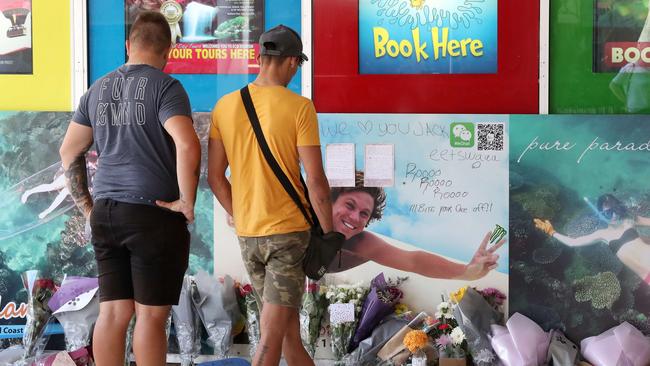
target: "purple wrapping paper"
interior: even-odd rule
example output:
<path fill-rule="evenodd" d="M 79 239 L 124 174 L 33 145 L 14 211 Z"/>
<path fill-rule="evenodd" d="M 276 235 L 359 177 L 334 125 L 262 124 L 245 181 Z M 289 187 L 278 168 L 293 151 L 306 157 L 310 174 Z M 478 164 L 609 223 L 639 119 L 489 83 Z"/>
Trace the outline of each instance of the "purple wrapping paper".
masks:
<path fill-rule="evenodd" d="M 359 322 L 347 352 L 350 352 L 357 348 L 360 342 L 369 337 L 374 329 L 384 318 L 392 313 L 396 304 L 399 300 L 399 297 L 395 298 L 392 302 L 386 303 L 379 299 L 377 291 L 385 289 L 388 285 L 382 272 L 372 280 L 370 291 L 363 305 L 359 318 Z"/>
<path fill-rule="evenodd" d="M 521 314 L 515 313 L 507 322 L 505 327 L 496 325 L 492 325 L 492 332 L 493 336 L 491 342 L 493 349 L 505 366 L 532 366 L 543 365 L 545 362 L 550 341 L 550 335 L 546 332 L 533 321 Z"/>
<path fill-rule="evenodd" d="M 54 294 L 48 302 L 49 307 L 54 313 L 63 305 L 81 294 L 98 287 L 98 278 L 78 277 L 73 277 L 71 276 L 66 278 L 65 282 Z"/>
<path fill-rule="evenodd" d="M 587 338 L 581 341 L 582 356 L 595 366 L 646 366 L 650 365 L 650 338 L 646 337 L 631 324 L 625 322 L 613 328 L 612 328 L 597 336 Z"/>

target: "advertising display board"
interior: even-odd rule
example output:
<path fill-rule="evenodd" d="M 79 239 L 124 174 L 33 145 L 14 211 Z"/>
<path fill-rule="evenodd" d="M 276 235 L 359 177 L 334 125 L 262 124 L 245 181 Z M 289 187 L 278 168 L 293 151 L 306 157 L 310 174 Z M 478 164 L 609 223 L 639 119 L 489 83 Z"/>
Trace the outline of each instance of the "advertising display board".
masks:
<path fill-rule="evenodd" d="M 2 88 L 0 95 L 0 110 L 13 111 L 70 111 L 72 107 L 72 66 L 73 62 L 71 50 L 71 3 L 45 0 L 0 0 L 0 84 Z"/>
<path fill-rule="evenodd" d="M 540 324 L 545 330 L 560 329 L 575 342 L 597 335 L 618 324 L 627 321 L 645 334 L 650 334 L 650 241 L 648 237 L 650 222 L 650 191 L 648 186 L 650 157 L 650 129 L 645 116 L 611 116 L 559 115 L 555 116 L 511 116 L 510 123 L 510 301 L 510 313 L 520 312 Z"/>
<path fill-rule="evenodd" d="M 424 1 L 411 1 L 410 5 L 395 9 L 390 2 L 379 2 L 375 0 L 359 0 L 359 74 L 492 74 L 497 72 L 497 0 L 461 4 L 456 0 L 438 1 L 430 6 Z"/>
<path fill-rule="evenodd" d="M 648 20 L 648 0 L 638 0 L 614 1 L 610 0 L 575 1 L 571 0 L 551 1 L 550 10 L 549 113 L 632 114 L 645 114 L 650 112 L 650 73 L 647 68 L 650 57 L 650 24 Z"/>
<path fill-rule="evenodd" d="M 0 0 L 0 74 L 31 74 L 33 70 L 31 12 L 31 0 L 23 0 L 19 1 L 11 0 Z"/>
<path fill-rule="evenodd" d="M 97 276 L 93 249 L 85 232 L 85 219 L 76 207 L 67 190 L 58 150 L 73 113 L 35 112 L 0 112 L 0 130 L 3 142 L 0 146 L 0 279 L 0 348 L 9 341 L 5 339 L 22 337 L 25 322 L 27 295 L 21 276 L 25 271 L 36 270 L 45 278 L 52 278 L 58 285 L 67 276 Z M 213 272 L 213 198 L 206 180 L 207 166 L 203 164 L 195 209 L 195 223 L 190 226 L 191 240 L 188 273 L 195 273 L 200 270 Z M 204 164 L 207 164 L 207 139 L 210 117 L 208 113 L 195 113 L 193 117 L 195 128 L 201 140 Z M 99 159 L 95 152 L 91 152 L 86 156 L 90 187 L 92 193 L 92 181 Z"/>
<path fill-rule="evenodd" d="M 539 1 L 499 2 L 492 0 L 471 0 L 419 1 L 403 0 L 383 1 L 315 0 L 312 7 L 313 41 L 313 100 L 319 113 L 537 113 L 539 109 Z M 438 36 L 438 61 L 433 48 L 434 35 Z M 375 55 L 373 28 L 378 28 L 377 39 L 377 55 Z M 446 58 L 440 48 L 443 42 L 447 28 Z M 420 41 L 415 41 L 414 34 L 418 35 Z"/>
<path fill-rule="evenodd" d="M 508 115 L 437 115 L 319 114 L 321 145 L 329 181 L 354 182 L 332 185 L 333 227 L 347 237 L 341 254 L 330 266 L 325 282 L 369 283 L 380 271 L 393 278 L 409 276 L 402 286 L 405 296 L 404 302 L 416 309 L 433 309 L 440 302 L 440 296 L 468 284 L 480 287 L 494 287 L 506 292 L 508 287 L 508 245 L 493 247 L 508 232 L 508 166 L 507 137 Z M 215 271 L 219 274 L 228 274 L 247 282 L 238 242 L 225 212 L 217 203 L 215 227 Z M 467 273 L 452 274 L 458 268 L 448 263 L 471 263 L 480 251 L 484 239 L 485 250 L 493 249 L 499 256 L 495 269 L 483 271 L 462 279 Z M 490 231 L 496 236 L 485 238 Z"/>
<path fill-rule="evenodd" d="M 264 0 L 247 1 L 235 0 L 204 0 L 200 1 L 174 0 L 147 2 L 126 0 L 126 21 L 127 27 L 131 25 L 141 11 L 160 11 L 169 23 L 174 45 L 170 52 L 169 59 L 164 71 L 168 73 L 179 74 L 236 74 L 257 73 L 259 69 L 256 60 L 259 49 L 257 41 L 264 28 Z"/>

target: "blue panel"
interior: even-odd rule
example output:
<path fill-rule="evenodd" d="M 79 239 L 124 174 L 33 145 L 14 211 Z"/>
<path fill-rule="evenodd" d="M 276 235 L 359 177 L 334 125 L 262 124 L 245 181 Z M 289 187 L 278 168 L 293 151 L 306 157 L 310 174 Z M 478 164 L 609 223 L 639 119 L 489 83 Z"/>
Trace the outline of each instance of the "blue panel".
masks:
<path fill-rule="evenodd" d="M 114 0 L 89 0 L 89 74 L 91 83 L 106 73 L 116 68 L 125 62 L 125 18 L 124 1 Z M 241 87 L 254 79 L 256 75 L 242 74 L 238 75 L 190 74 L 177 74 L 172 75 L 181 82 L 189 94 L 193 112 L 203 112 L 210 111 L 218 98 Z M 265 0 L 265 24 L 266 30 L 278 24 L 284 24 L 300 32 L 300 0 Z M 288 86 L 292 90 L 300 94 L 300 71 Z"/>

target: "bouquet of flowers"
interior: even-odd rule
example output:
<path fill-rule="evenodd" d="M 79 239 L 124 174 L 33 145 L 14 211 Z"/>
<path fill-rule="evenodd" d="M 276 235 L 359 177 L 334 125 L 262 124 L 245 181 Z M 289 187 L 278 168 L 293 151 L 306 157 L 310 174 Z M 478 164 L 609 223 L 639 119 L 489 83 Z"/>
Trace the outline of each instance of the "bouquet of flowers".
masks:
<path fill-rule="evenodd" d="M 260 340 L 260 316 L 258 303 L 252 287 L 249 283 L 240 287 L 240 295 L 243 299 L 244 303 L 246 322 L 246 330 L 249 341 L 249 350 L 251 357 L 253 357 Z"/>
<path fill-rule="evenodd" d="M 28 303 L 27 321 L 24 330 L 23 343 L 25 351 L 23 355 L 23 360 L 37 355 L 40 348 L 41 352 L 46 342 L 41 342 L 44 331 L 49 321 L 52 316 L 52 312 L 47 304 L 55 292 L 54 282 L 50 279 L 39 278 L 38 271 L 28 271 L 23 274 L 23 279 L 25 287 L 28 291 L 29 296 Z"/>
<path fill-rule="evenodd" d="M 480 295 L 487 301 L 489 305 L 493 307 L 497 312 L 503 313 L 503 305 L 508 297 L 499 290 L 495 288 L 486 288 L 481 290 L 477 290 Z"/>
<path fill-rule="evenodd" d="M 430 316 L 424 312 L 420 312 L 419 314 L 411 319 L 406 326 L 403 327 L 392 336 L 383 346 L 378 352 L 377 357 L 382 361 L 378 364 L 385 364 L 400 365 L 404 364 L 411 355 L 411 351 L 407 347 L 405 341 L 406 335 L 415 330 L 421 331 L 428 334 L 438 323 Z"/>
<path fill-rule="evenodd" d="M 62 281 L 61 286 L 48 302 L 48 307 L 52 310 L 54 315 L 62 326 L 65 334 L 66 350 L 72 352 L 87 346 L 90 344 L 92 326 L 96 322 L 99 312 L 99 302 L 97 294 L 98 288 L 98 282 L 97 278 L 69 276 Z"/>
<path fill-rule="evenodd" d="M 330 306 L 330 318 L 332 318 L 332 310 L 331 305 L 336 304 L 351 304 L 354 309 L 354 319 L 358 319 L 358 316 L 361 311 L 361 304 L 367 292 L 367 288 L 357 285 L 340 285 L 329 287 L 326 293 L 326 298 L 329 302 Z M 353 335 L 356 328 L 357 320 L 352 321 L 331 323 L 331 340 L 332 350 L 337 360 L 341 360 L 348 350 Z"/>
<path fill-rule="evenodd" d="M 315 345 L 320 333 L 321 323 L 326 307 L 327 302 L 324 295 L 320 292 L 320 287 L 317 283 L 307 279 L 305 293 L 303 294 L 300 312 L 300 330 L 302 342 L 309 354 L 313 357 L 315 353 Z"/>
<path fill-rule="evenodd" d="M 435 343 L 440 353 L 441 358 L 464 358 L 467 353 L 467 343 L 464 332 L 459 326 L 457 321 L 453 315 L 453 303 L 444 301 L 443 297 L 443 301 L 437 306 L 437 310 L 435 314 L 437 321 L 430 331 L 435 341 Z"/>
<path fill-rule="evenodd" d="M 471 287 L 464 287 L 459 290 L 450 296 L 455 305 L 453 311 L 454 316 L 460 327 L 466 336 L 468 349 L 473 358 L 474 363 L 479 366 L 483 366 L 492 365 L 496 358 L 490 342 L 491 328 L 492 324 L 500 324 L 503 320 L 503 314 L 501 308 L 506 297 L 502 292 L 494 288 L 489 288 L 482 290 L 477 290 Z"/>
<path fill-rule="evenodd" d="M 194 359 L 199 355 L 201 346 L 200 342 L 201 332 L 201 321 L 194 309 L 191 294 L 192 288 L 194 281 L 192 276 L 185 275 L 179 298 L 178 304 L 173 306 L 171 311 L 173 320 L 174 327 L 178 343 L 181 362 L 181 366 L 193 365 Z"/>
<path fill-rule="evenodd" d="M 398 287 L 409 277 L 399 278 L 395 281 L 389 279 L 387 282 L 382 272 L 371 281 L 371 288 L 369 293 L 364 302 L 361 312 L 358 326 L 355 332 L 349 351 L 354 350 L 362 340 L 368 337 L 379 322 L 394 311 L 395 306 L 403 296 L 403 292 Z"/>
<path fill-rule="evenodd" d="M 225 276 L 222 283 L 204 271 L 199 271 L 194 278 L 194 282 L 197 286 L 193 286 L 191 293 L 193 304 L 208 334 L 208 344 L 214 348 L 215 354 L 220 357 L 225 358 L 232 344 L 232 330 L 234 325 L 240 317 L 234 286 L 234 282 L 231 277 Z"/>
<path fill-rule="evenodd" d="M 413 354 L 412 363 L 413 366 L 426 366 L 426 362 L 427 360 L 426 356 L 422 350 L 428 343 L 428 337 L 426 333 L 422 330 L 412 330 L 405 335 L 403 342 L 404 346 Z"/>

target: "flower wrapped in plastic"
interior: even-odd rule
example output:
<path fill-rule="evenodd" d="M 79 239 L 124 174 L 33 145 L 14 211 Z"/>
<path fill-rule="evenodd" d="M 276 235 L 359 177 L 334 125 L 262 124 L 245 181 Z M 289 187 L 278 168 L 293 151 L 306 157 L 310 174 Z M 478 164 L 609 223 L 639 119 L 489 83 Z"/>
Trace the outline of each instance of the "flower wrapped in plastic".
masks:
<path fill-rule="evenodd" d="M 623 323 L 608 330 L 597 336 L 587 338 L 582 340 L 580 344 L 583 356 L 591 363 L 595 366 L 617 365 L 636 366 L 647 366 L 650 361 L 650 338 L 646 337 L 637 329 L 627 322 Z"/>
<path fill-rule="evenodd" d="M 407 359 L 411 356 L 411 352 L 409 351 L 404 343 L 405 338 L 408 333 L 414 330 L 421 330 L 425 333 L 430 333 L 437 324 L 426 312 L 421 312 L 416 316 L 405 326 L 395 333 L 383 346 L 377 353 L 377 357 L 380 361 L 374 364 L 384 364 L 386 363 L 400 365 L 406 362 Z"/>
<path fill-rule="evenodd" d="M 439 352 L 442 363 L 455 359 L 463 359 L 459 362 L 463 362 L 468 353 L 467 342 L 464 331 L 459 327 L 459 323 L 454 316 L 455 306 L 454 301 L 460 301 L 467 294 L 467 289 L 463 289 L 449 296 L 452 301 L 445 301 L 443 296 L 443 301 L 437 306 L 437 310 L 435 314 L 435 320 L 432 325 L 429 333 L 434 340 L 435 345 Z"/>
<path fill-rule="evenodd" d="M 307 279 L 305 291 L 302 298 L 301 308 L 299 313 L 300 321 L 300 331 L 302 342 L 310 356 L 313 358 L 315 351 L 315 344 L 320 334 L 321 322 L 327 306 L 327 301 L 317 282 Z"/>
<path fill-rule="evenodd" d="M 54 282 L 50 279 L 39 278 L 38 271 L 29 271 L 22 274 L 22 278 L 29 295 L 28 302 L 27 321 L 24 329 L 23 342 L 24 349 L 23 360 L 36 356 L 42 351 L 45 345 L 46 341 L 42 336 L 49 321 L 52 316 L 52 312 L 47 304 L 55 292 Z"/>
<path fill-rule="evenodd" d="M 172 317 L 179 348 L 181 366 L 192 365 L 195 358 L 199 355 L 201 346 L 200 340 L 201 334 L 201 321 L 193 306 L 191 294 L 192 288 L 194 281 L 192 276 L 186 275 L 184 278 L 178 303 L 177 305 L 172 306 Z"/>
<path fill-rule="evenodd" d="M 533 321 L 519 313 L 514 313 L 506 323 L 505 327 L 498 325 L 491 325 L 492 333 L 491 344 L 495 353 L 499 358 L 501 363 L 505 366 L 534 366 L 544 364 L 546 359 L 550 340 L 550 334 L 546 333 L 542 328 Z"/>
<path fill-rule="evenodd" d="M 344 357 L 345 366 L 376 366 L 379 362 L 377 359 L 377 354 L 391 338 L 408 324 L 410 320 L 401 315 L 393 314 L 385 318 L 372 332 L 371 336 L 363 340 L 353 352 Z"/>
<path fill-rule="evenodd" d="M 232 328 L 241 315 L 239 310 L 235 292 L 234 283 L 231 277 L 225 276 L 222 283 L 204 271 L 200 271 L 195 277 L 195 286 L 192 286 L 191 295 L 194 306 L 208 334 L 208 343 L 214 348 L 215 354 L 221 358 L 226 356 L 232 344 Z"/>
<path fill-rule="evenodd" d="M 363 304 L 359 319 L 358 325 L 350 345 L 349 351 L 354 350 L 362 340 L 368 337 L 379 322 L 388 315 L 394 312 L 395 306 L 403 296 L 403 294 L 399 287 L 408 277 L 399 278 L 395 281 L 391 280 L 386 280 L 383 273 L 379 273 L 371 282 L 370 290 Z"/>
<path fill-rule="evenodd" d="M 361 305 L 367 293 L 368 288 L 358 285 L 340 285 L 327 287 L 326 297 L 330 305 L 329 309 L 330 313 L 330 321 L 332 316 L 332 305 L 339 304 L 349 304 L 353 309 L 353 316 L 354 320 L 350 321 L 336 322 L 331 322 L 331 342 L 332 350 L 336 359 L 340 361 L 346 355 L 356 328 L 358 317 L 361 311 Z"/>
<path fill-rule="evenodd" d="M 462 294 L 456 293 L 451 295 L 451 299 L 457 302 L 452 311 L 455 319 L 465 335 L 467 342 L 467 348 L 477 366 L 484 366 L 493 365 L 497 358 L 493 351 L 490 341 L 491 331 L 492 324 L 501 324 L 504 315 L 498 310 L 505 297 L 499 290 L 493 289 L 487 289 L 482 292 L 478 291 L 471 287 L 463 287 Z M 492 304 L 487 300 L 491 298 Z"/>
<path fill-rule="evenodd" d="M 251 357 L 253 357 L 259 344 L 260 339 L 261 339 L 259 302 L 251 285 L 246 285 L 241 288 L 244 290 L 246 309 L 246 327 L 249 343 L 249 350 Z"/>
<path fill-rule="evenodd" d="M 90 345 L 91 333 L 92 326 L 96 321 L 99 314 L 99 302 L 97 294 L 98 290 L 98 280 L 94 277 L 81 277 L 69 276 L 64 279 L 60 287 L 47 303 L 49 307 L 63 328 L 66 346 L 66 351 L 75 351 Z"/>

